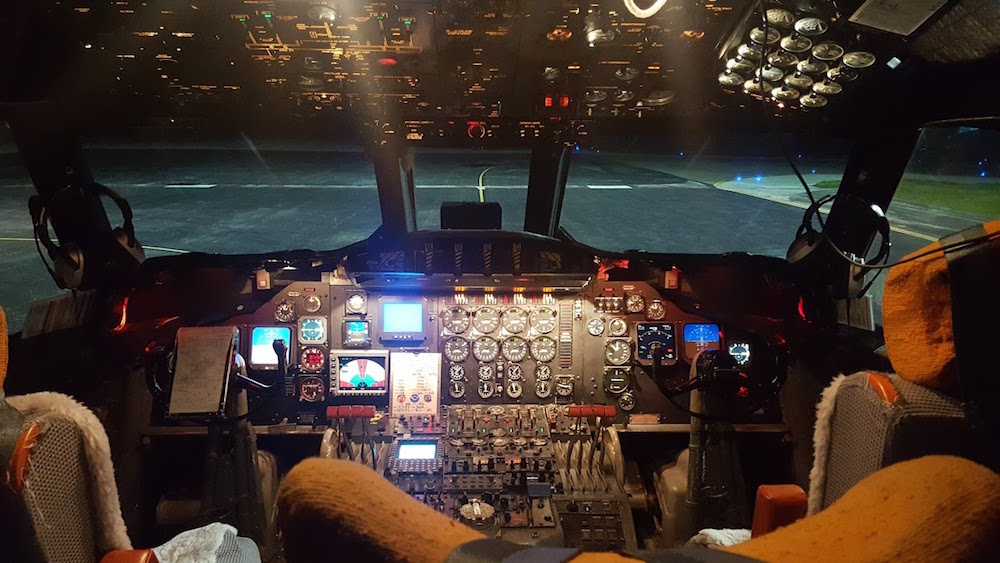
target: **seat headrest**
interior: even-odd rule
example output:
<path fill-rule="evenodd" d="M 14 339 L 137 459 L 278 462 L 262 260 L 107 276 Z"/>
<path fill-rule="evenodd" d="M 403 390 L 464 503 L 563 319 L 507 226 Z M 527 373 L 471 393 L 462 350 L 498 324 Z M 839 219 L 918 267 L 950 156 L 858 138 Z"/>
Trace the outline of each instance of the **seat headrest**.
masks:
<path fill-rule="evenodd" d="M 928 388 L 951 394 L 958 393 L 959 376 L 955 350 L 949 265 L 944 252 L 934 252 L 928 255 L 890 268 L 883 294 L 883 322 L 886 350 L 893 367 L 900 378 Z M 903 258 L 920 255 L 941 248 L 941 242 L 935 242 Z M 984 224 L 983 229 L 987 235 L 1000 232 L 1000 220 Z M 1000 246 L 1000 238 L 994 238 L 985 244 Z"/>
<path fill-rule="evenodd" d="M 5 314 L 1 306 L 0 309 L 0 390 L 1 392 L 6 378 L 8 366 L 8 331 Z"/>

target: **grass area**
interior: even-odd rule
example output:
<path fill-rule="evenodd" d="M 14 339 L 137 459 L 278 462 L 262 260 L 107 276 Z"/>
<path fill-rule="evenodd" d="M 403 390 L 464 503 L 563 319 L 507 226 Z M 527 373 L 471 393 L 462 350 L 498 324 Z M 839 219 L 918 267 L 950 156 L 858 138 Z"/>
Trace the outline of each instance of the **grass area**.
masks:
<path fill-rule="evenodd" d="M 946 209 L 986 218 L 1000 218 L 1000 182 L 988 183 L 961 183 L 903 179 L 896 192 L 894 199 L 938 209 Z M 826 180 L 815 183 L 815 187 L 836 189 L 840 186 L 838 180 Z"/>

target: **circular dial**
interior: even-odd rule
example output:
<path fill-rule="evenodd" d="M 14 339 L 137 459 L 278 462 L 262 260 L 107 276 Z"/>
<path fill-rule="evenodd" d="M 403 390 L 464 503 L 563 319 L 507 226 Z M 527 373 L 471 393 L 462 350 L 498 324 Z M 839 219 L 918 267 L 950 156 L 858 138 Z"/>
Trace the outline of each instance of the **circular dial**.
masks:
<path fill-rule="evenodd" d="M 549 381 L 540 381 L 542 380 L 536 382 L 535 393 L 538 398 L 546 398 L 550 396 L 552 391 L 551 385 Z"/>
<path fill-rule="evenodd" d="M 308 295 L 303 301 L 303 307 L 306 311 L 310 313 L 314 313 L 320 310 L 322 303 L 320 297 L 315 295 Z"/>
<path fill-rule="evenodd" d="M 633 410 L 636 405 L 636 401 L 634 395 L 630 392 L 624 392 L 619 398 L 618 402 L 619 406 L 622 410 L 627 412 Z"/>
<path fill-rule="evenodd" d="M 487 399 L 493 396 L 496 390 L 496 386 L 494 382 L 490 381 L 480 381 L 477 390 L 480 397 L 484 399 Z"/>
<path fill-rule="evenodd" d="M 469 355 L 469 344 L 467 340 L 458 336 L 450 337 L 445 343 L 444 348 L 444 354 L 447 359 L 452 362 L 461 362 L 466 360 Z"/>
<path fill-rule="evenodd" d="M 529 348 L 527 341 L 518 336 L 513 336 L 504 340 L 502 344 L 502 353 L 505 359 L 512 362 L 522 362 L 528 354 Z"/>
<path fill-rule="evenodd" d="M 563 397 L 567 397 L 573 394 L 574 383 L 572 377 L 568 376 L 561 376 L 556 380 L 555 389 L 556 394 Z"/>
<path fill-rule="evenodd" d="M 462 382 L 456 381 L 451 381 L 449 387 L 449 395 L 453 398 L 460 398 L 464 396 L 466 391 L 465 386 Z"/>
<path fill-rule="evenodd" d="M 543 336 L 533 340 L 530 345 L 531 354 L 538 362 L 548 362 L 555 358 L 556 354 L 556 343 L 553 339 Z"/>
<path fill-rule="evenodd" d="M 556 328 L 556 311 L 548 307 L 540 307 L 530 313 L 529 319 L 531 327 L 538 333 L 545 334 L 550 332 Z"/>
<path fill-rule="evenodd" d="M 323 381 L 317 377 L 306 377 L 301 381 L 300 388 L 300 398 L 305 401 L 310 402 L 317 402 L 323 398 L 325 387 Z"/>
<path fill-rule="evenodd" d="M 605 348 L 605 358 L 608 364 L 613 365 L 625 365 L 631 358 L 631 347 L 628 341 L 623 339 L 612 339 L 607 342 Z"/>
<path fill-rule="evenodd" d="M 626 301 L 626 310 L 630 313 L 639 313 L 643 311 L 645 307 L 645 299 L 642 294 L 634 293 L 628 295 Z"/>
<path fill-rule="evenodd" d="M 452 307 L 441 314 L 442 323 L 445 329 L 453 333 L 458 334 L 465 332 L 468 328 L 470 324 L 470 318 L 468 312 L 460 307 Z"/>
<path fill-rule="evenodd" d="M 648 306 L 646 312 L 646 317 L 650 320 L 659 320 L 664 318 L 666 313 L 666 309 L 662 302 L 658 300 L 653 300 Z"/>
<path fill-rule="evenodd" d="M 506 391 L 509 398 L 516 399 L 521 397 L 523 393 L 523 388 L 522 384 L 518 381 L 509 381 L 507 387 Z"/>
<path fill-rule="evenodd" d="M 282 301 L 276 306 L 274 315 L 276 322 L 286 323 L 291 322 L 295 316 L 295 309 L 293 304 L 289 301 Z"/>
<path fill-rule="evenodd" d="M 538 364 L 535 369 L 535 377 L 538 382 L 551 380 L 552 372 L 551 367 L 547 364 Z"/>
<path fill-rule="evenodd" d="M 627 334 L 628 330 L 628 325 L 625 320 L 619 318 L 615 318 L 610 321 L 609 326 L 609 332 L 611 336 L 619 337 Z"/>
<path fill-rule="evenodd" d="M 728 349 L 729 353 L 739 365 L 745 365 L 751 360 L 751 354 L 750 345 L 742 342 L 731 343 Z"/>
<path fill-rule="evenodd" d="M 496 309 L 489 307 L 482 307 L 475 312 L 473 318 L 473 325 L 475 329 L 483 333 L 490 333 L 496 330 L 500 324 L 500 316 Z"/>
<path fill-rule="evenodd" d="M 366 306 L 366 299 L 364 295 L 360 294 L 352 294 L 347 300 L 347 309 L 349 313 L 359 313 L 365 310 Z"/>
<path fill-rule="evenodd" d="M 605 329 L 605 323 L 603 319 L 599 317 L 594 317 L 588 321 L 587 326 L 588 333 L 593 336 L 601 336 Z"/>
<path fill-rule="evenodd" d="M 494 377 L 494 369 L 492 365 L 484 364 L 479 366 L 478 371 L 478 378 L 482 381 L 492 381 Z"/>
<path fill-rule="evenodd" d="M 490 362 L 495 360 L 499 353 L 499 345 L 496 340 L 488 336 L 484 336 L 477 339 L 473 345 L 473 353 L 476 359 L 482 362 Z"/>
<path fill-rule="evenodd" d="M 504 312 L 502 316 L 502 324 L 504 329 L 511 333 L 520 333 L 526 328 L 528 321 L 528 315 L 526 311 L 518 307 L 512 307 Z"/>
<path fill-rule="evenodd" d="M 516 364 L 510 364 L 507 369 L 507 376 L 508 380 L 514 381 L 521 380 L 523 375 L 523 371 L 520 365 Z"/>
<path fill-rule="evenodd" d="M 304 318 L 300 319 L 299 330 L 300 340 L 304 342 L 315 343 L 321 343 L 325 341 L 325 323 L 323 318 Z"/>
<path fill-rule="evenodd" d="M 324 366 L 325 360 L 325 356 L 322 349 L 315 347 L 308 347 L 303 350 L 300 359 L 300 369 L 309 372 L 316 372 L 321 371 Z"/>
<path fill-rule="evenodd" d="M 465 369 L 463 365 L 457 364 L 452 364 L 449 369 L 449 376 L 451 381 L 461 381 L 465 379 Z"/>

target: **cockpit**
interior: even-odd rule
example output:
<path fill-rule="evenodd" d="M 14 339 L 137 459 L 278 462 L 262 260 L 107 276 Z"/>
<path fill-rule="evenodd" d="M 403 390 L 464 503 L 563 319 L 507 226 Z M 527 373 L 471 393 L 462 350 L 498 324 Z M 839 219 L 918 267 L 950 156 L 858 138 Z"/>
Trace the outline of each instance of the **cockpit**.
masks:
<path fill-rule="evenodd" d="M 14 562 L 580 561 L 992 560 L 1000 556 L 1000 424 L 994 354 L 1000 282 L 1000 36 L 996 3 L 863 0 L 396 0 L 65 1 L 51 4 L 18 0 L 5 12 L 0 91 L 0 328 L 0 463 L 6 467 L 0 539 Z"/>

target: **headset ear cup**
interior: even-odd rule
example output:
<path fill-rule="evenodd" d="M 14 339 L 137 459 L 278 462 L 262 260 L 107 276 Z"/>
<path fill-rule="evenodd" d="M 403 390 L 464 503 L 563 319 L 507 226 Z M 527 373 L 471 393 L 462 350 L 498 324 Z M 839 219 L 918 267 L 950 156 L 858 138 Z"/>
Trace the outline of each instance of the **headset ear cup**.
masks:
<path fill-rule="evenodd" d="M 815 250 L 822 238 L 814 231 L 806 231 L 796 237 L 790 246 L 786 254 L 786 260 L 792 264 L 799 262 L 804 259 Z"/>
<path fill-rule="evenodd" d="M 83 281 L 84 265 L 84 255 L 80 248 L 74 244 L 67 244 L 60 247 L 60 252 L 52 256 L 53 262 L 53 269 L 55 273 L 55 280 L 60 287 L 66 289 L 75 289 L 79 287 Z"/>
<path fill-rule="evenodd" d="M 117 244 L 121 246 L 136 263 L 142 263 L 145 259 L 144 250 L 139 242 L 122 227 L 118 227 L 113 230 L 112 234 Z"/>

